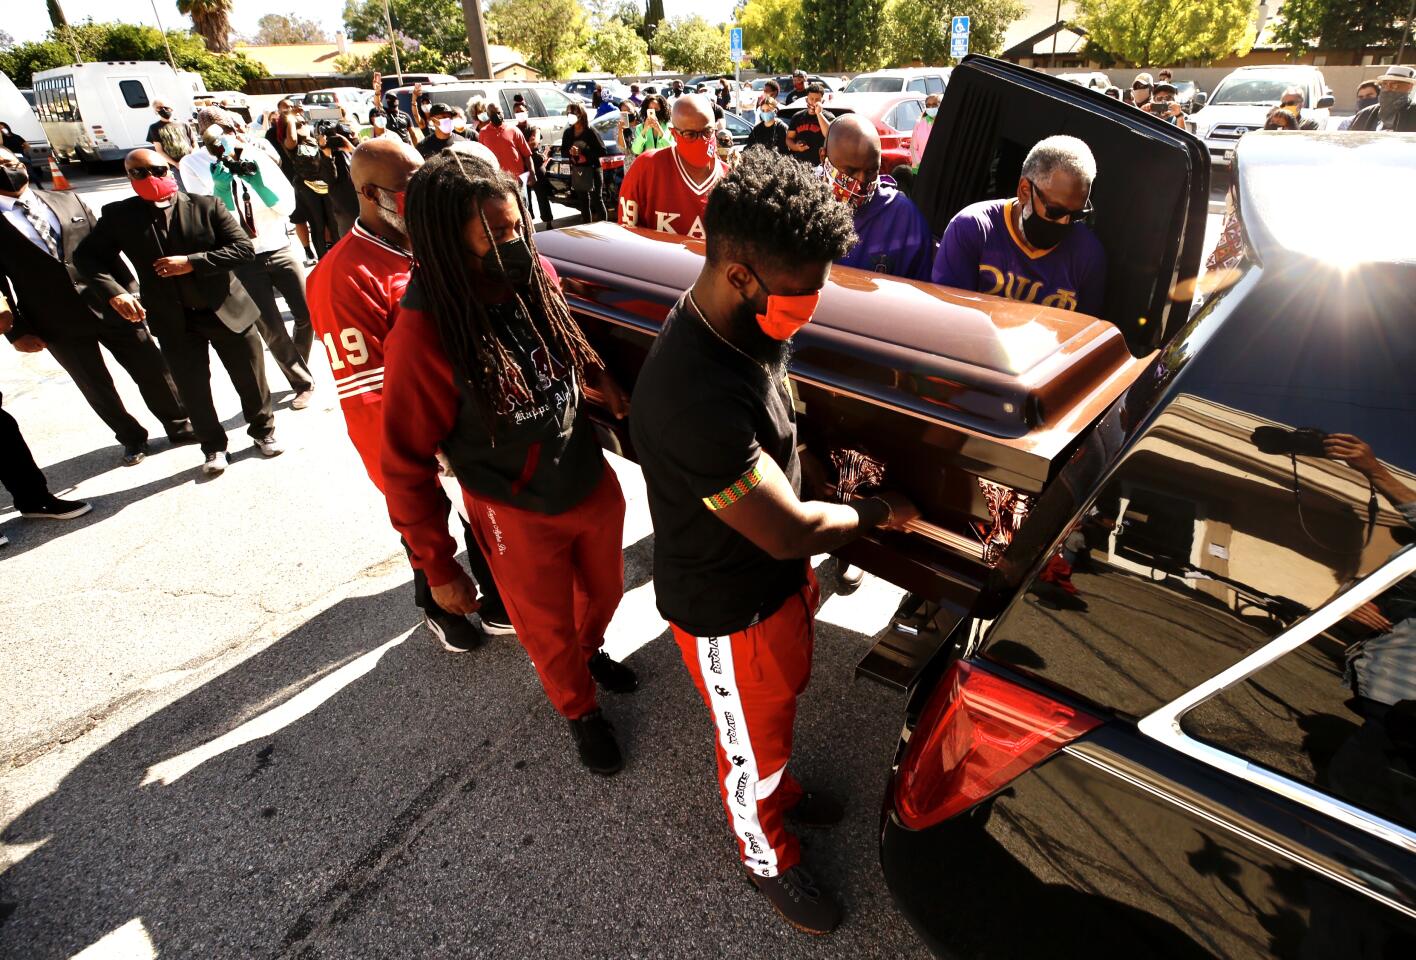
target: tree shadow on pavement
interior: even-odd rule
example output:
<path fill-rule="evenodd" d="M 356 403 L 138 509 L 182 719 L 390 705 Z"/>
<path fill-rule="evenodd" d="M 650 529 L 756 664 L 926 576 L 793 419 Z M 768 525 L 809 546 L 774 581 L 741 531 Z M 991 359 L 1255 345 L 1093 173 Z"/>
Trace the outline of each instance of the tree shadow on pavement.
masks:
<path fill-rule="evenodd" d="M 468 654 L 450 655 L 420 626 L 407 583 L 376 595 L 348 597 L 92 751 L 47 796 L 12 816 L 0 839 L 34 848 L 0 876 L 0 900 L 14 906 L 0 925 L 0 956 L 58 960 L 135 927 L 160 957 L 284 957 L 541 956 L 573 949 L 578 956 L 702 955 L 708 942 L 757 942 L 762 955 L 801 947 L 801 941 L 750 887 L 739 864 L 714 782 L 710 721 L 672 642 L 651 641 L 632 656 L 643 685 L 635 695 L 603 698 L 629 758 L 619 777 L 595 778 L 579 767 L 565 722 L 553 713 L 518 642 L 501 637 Z M 848 904 L 847 928 L 811 947 L 818 957 L 925 956 L 884 892 L 876 862 L 879 792 L 895 743 L 901 701 L 881 688 L 853 681 L 851 667 L 869 638 L 822 624 L 812 689 L 802 701 L 795 769 L 805 781 L 850 797 L 850 819 L 832 834 L 806 837 L 809 861 L 820 864 Z"/>

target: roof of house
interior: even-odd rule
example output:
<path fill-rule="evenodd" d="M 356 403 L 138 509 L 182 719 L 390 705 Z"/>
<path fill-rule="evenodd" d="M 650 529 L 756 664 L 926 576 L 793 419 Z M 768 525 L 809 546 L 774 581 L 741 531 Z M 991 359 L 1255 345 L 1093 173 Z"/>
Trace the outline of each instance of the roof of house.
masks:
<path fill-rule="evenodd" d="M 1050 38 L 1049 28 L 1060 22 L 1065 24 L 1076 16 L 1076 3 L 1065 0 L 1061 5 L 1060 14 L 1056 0 L 1024 0 L 1026 11 L 1023 16 L 1009 25 L 1005 32 L 1003 43 L 1004 50 L 1010 51 L 1024 42 L 1041 34 Z M 1059 36 L 1058 53 L 1064 52 L 1063 48 L 1064 36 Z M 1050 52 L 1050 40 L 1047 51 Z"/>

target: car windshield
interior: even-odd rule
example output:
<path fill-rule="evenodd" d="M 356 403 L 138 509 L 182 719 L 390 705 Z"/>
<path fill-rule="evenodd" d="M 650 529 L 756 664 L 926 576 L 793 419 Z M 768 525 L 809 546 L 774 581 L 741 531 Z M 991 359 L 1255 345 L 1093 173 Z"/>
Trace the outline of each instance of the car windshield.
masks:
<path fill-rule="evenodd" d="M 1193 94 L 1196 89 L 1196 85 L 1194 81 L 1173 81 L 1177 89 L 1178 95 L 1182 97 Z"/>
<path fill-rule="evenodd" d="M 900 77 L 880 76 L 867 76 L 863 75 L 855 78 L 848 84 L 844 92 L 848 93 L 865 92 L 901 92 L 904 88 L 904 79 Z"/>
<path fill-rule="evenodd" d="M 1209 100 L 1210 105 L 1266 105 L 1279 103 L 1285 89 L 1295 85 L 1290 79 L 1276 78 L 1241 78 L 1224 81 Z"/>

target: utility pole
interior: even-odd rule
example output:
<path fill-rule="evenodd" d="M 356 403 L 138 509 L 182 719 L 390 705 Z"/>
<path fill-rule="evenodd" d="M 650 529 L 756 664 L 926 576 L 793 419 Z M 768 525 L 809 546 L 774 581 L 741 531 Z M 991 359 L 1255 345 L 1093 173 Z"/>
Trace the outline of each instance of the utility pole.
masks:
<path fill-rule="evenodd" d="M 1052 37 L 1052 47 L 1050 59 L 1050 67 L 1056 69 L 1057 45 L 1057 38 L 1060 31 L 1062 0 L 1057 0 L 1056 11 Z"/>
<path fill-rule="evenodd" d="M 472 73 L 473 77 L 481 79 L 493 79 L 492 68 L 485 33 L 485 29 L 480 0 L 461 0 L 466 28 Z"/>
<path fill-rule="evenodd" d="M 1401 64 L 1403 59 L 1407 38 L 1412 32 L 1412 22 L 1413 16 L 1416 16 L 1416 0 L 1413 0 L 1409 5 L 1405 24 L 1402 33 L 1398 53 L 1396 59 L 1396 64 Z"/>
<path fill-rule="evenodd" d="M 177 68 L 175 62 L 166 33 L 160 18 L 155 0 L 152 0 L 152 6 L 156 22 L 163 39 L 169 64 L 175 72 Z"/>
<path fill-rule="evenodd" d="M 56 31 L 61 33 L 68 42 L 74 55 L 74 63 L 82 62 L 82 58 L 71 27 L 69 25 L 59 0 L 47 0 L 52 24 Z"/>
<path fill-rule="evenodd" d="M 401 69 L 400 52 L 400 42 L 393 28 L 390 11 L 389 0 L 383 0 L 385 16 L 394 63 L 398 86 L 403 86 L 403 77 Z"/>

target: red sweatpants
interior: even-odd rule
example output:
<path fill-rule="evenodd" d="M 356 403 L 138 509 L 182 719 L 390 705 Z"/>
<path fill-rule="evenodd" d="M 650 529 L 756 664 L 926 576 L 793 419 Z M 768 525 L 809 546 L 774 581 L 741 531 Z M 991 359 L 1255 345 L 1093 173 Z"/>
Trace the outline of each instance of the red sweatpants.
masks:
<path fill-rule="evenodd" d="M 786 770 L 791 751 L 797 698 L 809 681 L 814 635 L 814 616 L 819 600 L 819 586 L 808 565 L 808 584 L 770 617 L 740 632 L 722 637 L 694 637 L 674 625 L 673 631 L 690 674 L 714 717 L 719 786 L 728 819 L 736 835 L 744 865 L 759 876 L 772 877 L 792 868 L 800 859 L 799 842 L 784 826 L 784 815 L 801 798 L 802 788 Z"/>
<path fill-rule="evenodd" d="M 532 660 L 548 698 L 561 715 L 574 720 L 596 709 L 596 687 L 587 667 L 588 658 L 602 646 L 604 634 L 623 595 L 622 537 L 625 503 L 615 472 L 606 462 L 599 485 L 582 503 L 560 514 L 548 515 L 466 496 L 470 526 L 487 560 L 517 635 Z"/>

